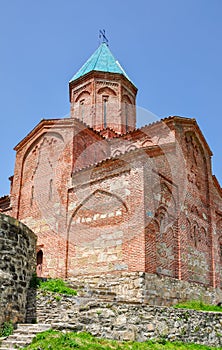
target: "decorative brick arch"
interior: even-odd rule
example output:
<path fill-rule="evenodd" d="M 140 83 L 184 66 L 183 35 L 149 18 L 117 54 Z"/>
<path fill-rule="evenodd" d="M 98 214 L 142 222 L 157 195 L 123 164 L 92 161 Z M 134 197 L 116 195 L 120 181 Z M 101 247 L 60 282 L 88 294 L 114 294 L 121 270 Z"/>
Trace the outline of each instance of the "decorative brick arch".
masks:
<path fill-rule="evenodd" d="M 176 277 L 176 247 L 177 247 L 174 227 L 169 225 L 167 228 L 165 228 L 164 232 L 161 232 L 161 228 L 157 235 L 156 242 L 156 272 L 161 275 L 172 277 Z"/>
<path fill-rule="evenodd" d="M 98 239 L 103 232 L 108 229 L 120 225 L 124 222 L 128 222 L 128 209 L 125 203 L 118 195 L 102 190 L 98 189 L 85 198 L 77 207 L 73 212 L 70 218 L 67 230 L 67 246 L 71 242 L 75 246 L 80 246 L 89 244 L 93 241 Z"/>
<path fill-rule="evenodd" d="M 76 97 L 75 102 L 77 102 L 82 99 L 87 98 L 90 96 L 90 91 L 89 93 L 86 89 L 85 91 L 83 91 Z"/>
<path fill-rule="evenodd" d="M 62 135 L 60 133 L 52 131 L 47 131 L 49 132 L 45 132 L 38 137 L 28 148 L 25 153 L 23 159 L 23 164 L 25 160 L 30 152 L 39 144 L 40 140 L 47 136 L 54 137 L 60 140 L 64 143 L 64 139 Z"/>
<path fill-rule="evenodd" d="M 157 235 L 160 229 L 159 222 L 155 219 L 153 219 L 145 228 L 145 271 L 151 273 L 156 273 L 157 258 L 156 249 L 156 241 Z"/>
<path fill-rule="evenodd" d="M 160 231 L 165 231 L 169 225 L 173 225 L 172 224 L 175 219 L 176 205 L 176 201 L 174 197 L 174 195 L 171 188 L 165 182 L 161 180 L 160 183 L 153 188 L 153 192 L 155 207 L 155 216 L 156 220 L 158 220 L 160 227 Z"/>
<path fill-rule="evenodd" d="M 112 157 L 116 157 L 121 155 L 122 154 L 121 150 L 118 149 L 114 151 L 112 155 Z"/>
<path fill-rule="evenodd" d="M 133 151 L 137 149 L 137 146 L 134 144 L 130 145 L 126 150 L 126 152 L 128 152 Z"/>
<path fill-rule="evenodd" d="M 215 240 L 216 246 L 215 252 L 217 257 L 217 262 L 219 266 L 217 280 L 217 284 L 221 289 L 222 287 L 222 219 L 221 215 L 218 215 L 219 219 L 216 223 L 216 227 L 217 239 Z"/>
<path fill-rule="evenodd" d="M 97 189 L 83 200 L 80 203 L 73 212 L 69 220 L 67 235 L 66 262 L 66 275 L 68 276 L 71 269 L 75 275 L 75 273 L 92 272 L 96 270 L 96 268 L 108 270 L 111 268 L 105 257 L 101 262 L 101 256 L 107 256 L 116 249 L 120 249 L 122 252 L 122 241 L 126 235 L 126 229 L 128 222 L 128 209 L 124 201 L 117 195 L 101 189 Z M 81 259 L 82 254 L 88 257 L 85 261 Z M 121 263 L 122 257 L 114 258 Z"/>
<path fill-rule="evenodd" d="M 124 94 L 122 98 L 122 102 L 124 103 L 133 104 L 133 103 L 129 96 L 125 94 Z"/>
<path fill-rule="evenodd" d="M 148 137 L 142 142 L 141 147 L 145 147 L 153 145 L 153 142 L 151 138 Z"/>
<path fill-rule="evenodd" d="M 222 260 L 222 234 L 218 239 L 218 250 L 220 251 L 218 251 L 221 262 Z"/>
<path fill-rule="evenodd" d="M 60 142 L 61 150 L 63 150 L 64 146 L 64 139 L 62 135 L 58 132 L 53 131 L 49 131 L 43 133 L 37 137 L 34 141 L 27 149 L 22 159 L 22 163 L 20 177 L 20 188 L 18 196 L 18 203 L 16 217 L 19 218 L 20 216 L 20 206 L 24 192 L 25 197 L 28 191 L 30 195 L 29 204 L 34 199 L 32 198 L 34 191 L 33 178 L 39 165 L 39 157 L 41 148 L 46 140 L 49 144 L 53 142 Z M 49 156 L 47 160 L 47 165 L 49 169 L 54 162 Z M 29 163 L 32 164 L 31 171 L 32 171 L 31 180 L 33 181 L 27 181 L 26 177 L 30 178 L 30 170 L 26 168 L 29 167 Z M 58 149 L 50 145 L 53 150 Z M 28 158 L 28 161 L 30 156 L 31 162 L 27 161 Z"/>
<path fill-rule="evenodd" d="M 172 190 L 169 186 L 165 181 L 160 180 L 160 183 L 153 188 L 153 194 L 158 194 L 159 198 L 159 203 L 158 207 L 162 205 L 163 205 L 166 207 L 168 207 L 170 203 L 171 204 L 174 206 L 176 206 L 176 202 L 172 192 Z"/>
<path fill-rule="evenodd" d="M 200 239 L 200 230 L 199 225 L 196 220 L 195 222 L 194 220 L 192 228 L 192 233 L 190 234 L 192 234 L 191 238 L 193 241 L 194 246 L 197 247 L 198 243 Z"/>
<path fill-rule="evenodd" d="M 112 207 L 112 203 L 110 203 L 110 199 L 114 199 L 115 200 L 115 204 L 117 204 L 116 209 L 117 210 L 122 210 L 117 207 L 119 203 L 119 207 L 124 209 L 124 211 L 125 215 L 128 211 L 127 207 L 125 203 L 118 195 L 111 193 L 110 192 L 98 189 L 99 190 L 96 190 L 81 202 L 78 206 L 74 211 L 71 216 L 68 227 L 68 233 L 69 231 L 73 220 L 78 214 L 86 205 L 92 199 L 96 197 L 98 198 L 98 202 L 102 200 L 103 206 L 103 208 L 109 209 L 109 207 Z M 91 222 L 90 220 L 81 221 L 87 224 L 88 223 L 92 224 L 93 218 L 94 217 L 90 217 L 92 218 Z M 107 219 L 111 218 L 112 219 L 111 213 L 108 213 L 108 216 L 104 218 L 107 223 Z M 92 214 L 94 215 L 98 214 L 99 215 L 99 213 L 93 214 L 93 210 L 92 209 Z M 99 219 L 98 215 L 95 219 L 97 222 L 97 217 L 99 221 Z M 104 206 L 104 205 L 106 201 L 107 206 Z M 100 215 L 104 215 L 105 214 L 100 214 Z M 102 220 L 101 216 L 100 217 Z"/>
<path fill-rule="evenodd" d="M 206 248 L 209 247 L 210 244 L 208 234 L 206 228 L 202 226 L 200 229 L 200 238 L 203 243 L 204 245 L 205 243 Z"/>
<path fill-rule="evenodd" d="M 159 223 L 161 223 L 167 215 L 167 205 L 161 203 L 157 209 L 155 215 L 155 216 Z"/>
<path fill-rule="evenodd" d="M 216 226 L 217 231 L 217 235 L 220 236 L 222 235 L 222 218 L 218 220 Z"/>
<path fill-rule="evenodd" d="M 216 228 L 218 240 L 218 254 L 221 262 L 222 264 L 222 219 L 220 219 L 217 221 Z"/>
<path fill-rule="evenodd" d="M 112 89 L 108 87 L 103 87 L 98 90 L 98 94 L 104 94 L 116 96 L 116 92 Z"/>
<path fill-rule="evenodd" d="M 209 180 L 207 175 L 209 171 L 207 163 L 207 159 L 206 150 L 198 137 L 197 133 L 191 131 L 185 132 L 185 140 L 187 157 L 189 161 L 187 169 L 187 174 L 188 184 L 194 188 L 194 190 L 202 192 L 202 201 L 208 202 L 209 192 Z"/>

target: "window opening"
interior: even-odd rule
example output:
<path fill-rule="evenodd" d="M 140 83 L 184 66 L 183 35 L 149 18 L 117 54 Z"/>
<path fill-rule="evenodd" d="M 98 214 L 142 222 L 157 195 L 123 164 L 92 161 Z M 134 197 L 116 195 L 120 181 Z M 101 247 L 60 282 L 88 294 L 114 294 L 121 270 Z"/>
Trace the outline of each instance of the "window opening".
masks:
<path fill-rule="evenodd" d="M 85 106 L 84 104 L 85 100 L 84 99 L 80 101 L 80 116 L 82 122 L 84 120 Z"/>
<path fill-rule="evenodd" d="M 108 96 L 104 96 L 103 99 L 103 121 L 104 127 L 106 130 L 107 124 L 107 110 Z"/>
<path fill-rule="evenodd" d="M 50 179 L 49 188 L 49 200 L 53 199 L 52 198 L 52 194 L 53 188 L 52 184 L 53 186 L 53 181 L 54 180 Z"/>
<path fill-rule="evenodd" d="M 125 111 L 126 125 L 126 133 L 128 130 L 128 105 L 125 101 Z"/>
<path fill-rule="evenodd" d="M 222 261 L 222 243 L 219 244 L 219 250 L 220 258 Z"/>
<path fill-rule="evenodd" d="M 31 189 L 31 196 L 30 205 L 32 206 L 33 205 L 34 195 L 34 186 L 32 186 Z"/>

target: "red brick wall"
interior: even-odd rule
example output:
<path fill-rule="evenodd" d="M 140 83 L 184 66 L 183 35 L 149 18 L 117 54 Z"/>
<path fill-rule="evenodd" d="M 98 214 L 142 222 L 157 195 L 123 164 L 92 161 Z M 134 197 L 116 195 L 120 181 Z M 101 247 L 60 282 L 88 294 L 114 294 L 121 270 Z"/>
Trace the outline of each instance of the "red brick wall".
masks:
<path fill-rule="evenodd" d="M 64 268 L 66 237 L 64 237 L 65 223 L 65 213 L 67 193 L 67 180 L 71 174 L 72 146 L 72 136 L 73 123 L 68 120 L 60 121 L 43 121 L 37 126 L 36 130 L 19 144 L 17 148 L 17 153 L 14 178 L 11 196 L 12 198 L 13 215 L 29 226 L 38 236 L 38 246 L 41 246 L 43 253 L 43 275 L 53 276 L 60 275 L 64 275 Z"/>
<path fill-rule="evenodd" d="M 137 90 L 130 81 L 129 81 L 123 76 L 119 74 L 99 72 L 92 72 L 70 84 L 71 117 L 77 118 L 96 130 L 102 130 L 108 127 L 121 134 L 127 131 L 135 130 L 136 124 L 135 103 Z"/>
<path fill-rule="evenodd" d="M 143 271 L 219 287 L 222 279 L 221 273 L 222 217 L 221 192 L 212 179 L 210 153 L 208 147 L 194 121 L 175 117 L 146 127 L 121 137 L 107 140 L 95 132 L 73 118 L 55 121 L 43 121 L 16 147 L 17 153 L 11 197 L 12 215 L 24 222 L 38 235 L 38 246 L 43 250 L 43 276 L 70 276 L 74 274 L 107 273 L 121 270 L 130 271 Z"/>
<path fill-rule="evenodd" d="M 181 213 L 179 220 L 179 232 L 181 239 L 180 246 L 181 268 L 181 278 L 185 280 L 192 281 L 209 285 L 214 285 L 213 277 L 214 269 L 211 252 L 212 248 L 211 217 L 209 191 L 209 182 L 211 177 L 210 160 L 210 155 L 208 150 L 202 140 L 201 135 L 195 134 L 195 126 L 191 121 L 181 126 L 177 125 L 177 136 L 182 151 L 184 155 L 185 163 L 184 179 L 185 189 L 183 200 L 180 200 Z"/>
<path fill-rule="evenodd" d="M 143 169 L 139 163 L 129 158 L 124 160 L 108 161 L 99 167 L 90 169 L 73 176 L 73 187 L 69 193 L 69 240 L 76 246 L 76 255 L 72 262 L 70 261 L 69 269 L 73 273 L 78 274 L 82 272 L 91 273 L 95 271 L 104 272 L 123 270 L 135 271 L 139 270 L 143 271 L 145 266 L 144 245 L 144 198 L 141 189 L 143 182 Z"/>

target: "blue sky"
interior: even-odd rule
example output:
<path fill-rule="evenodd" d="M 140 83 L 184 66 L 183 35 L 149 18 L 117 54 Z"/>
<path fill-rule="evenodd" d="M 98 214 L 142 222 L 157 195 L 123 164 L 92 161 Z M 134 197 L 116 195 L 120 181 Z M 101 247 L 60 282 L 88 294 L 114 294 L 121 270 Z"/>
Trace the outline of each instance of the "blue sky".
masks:
<path fill-rule="evenodd" d="M 0 196 L 9 193 L 8 177 L 13 174 L 14 164 L 14 146 L 43 118 L 63 117 L 69 113 L 68 81 L 80 67 L 96 49 L 99 43 L 98 36 L 99 29 L 105 28 L 109 41 L 109 47 L 139 90 L 137 101 L 138 105 L 152 112 L 160 118 L 172 115 L 188 116 L 196 119 L 213 153 L 213 171 L 222 184 L 221 126 L 222 68 L 222 0 L 114 0 L 110 1 L 90 0 L 79 1 L 75 0 L 1 0 L 0 5 L 0 97 L 1 109 L 0 120 L 1 124 L 0 151 Z M 144 116 L 139 116 L 138 127 L 147 123 Z"/>

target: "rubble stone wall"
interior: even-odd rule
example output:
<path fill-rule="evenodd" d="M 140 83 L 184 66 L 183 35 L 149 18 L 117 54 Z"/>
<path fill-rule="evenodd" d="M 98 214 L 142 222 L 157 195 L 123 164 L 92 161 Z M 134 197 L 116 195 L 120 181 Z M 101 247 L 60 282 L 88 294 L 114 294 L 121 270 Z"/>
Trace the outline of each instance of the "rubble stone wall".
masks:
<path fill-rule="evenodd" d="M 17 220 L 4 214 L 0 214 L 0 292 L 0 326 L 3 322 L 11 320 L 14 323 L 19 322 L 23 322 L 25 319 L 27 296 L 27 292 L 32 275 L 35 271 L 36 261 L 36 236 L 29 228 Z"/>
<path fill-rule="evenodd" d="M 151 338 L 158 338 L 163 337 L 172 341 L 177 340 L 185 342 L 192 342 L 214 346 L 222 346 L 222 328 L 221 313 L 211 312 L 198 312 L 193 310 L 177 309 L 157 306 L 153 306 L 142 303 L 106 302 L 94 299 L 68 296 L 59 296 L 52 293 L 43 293 L 38 291 L 36 308 L 37 322 L 47 323 L 51 324 L 54 329 L 63 329 L 77 331 L 86 331 L 98 337 L 121 340 L 126 340 L 145 341 Z"/>
<path fill-rule="evenodd" d="M 201 300 L 206 303 L 211 304 L 216 304 L 222 301 L 222 290 L 219 288 L 208 287 L 202 284 L 193 283 L 155 274 L 140 272 L 123 272 L 114 274 L 76 276 L 69 279 L 73 287 L 79 291 L 79 295 L 86 295 L 90 297 L 103 295 L 105 298 L 110 297 L 117 301 L 138 302 L 144 302 L 151 305 L 170 306 L 182 301 L 193 300 Z"/>

